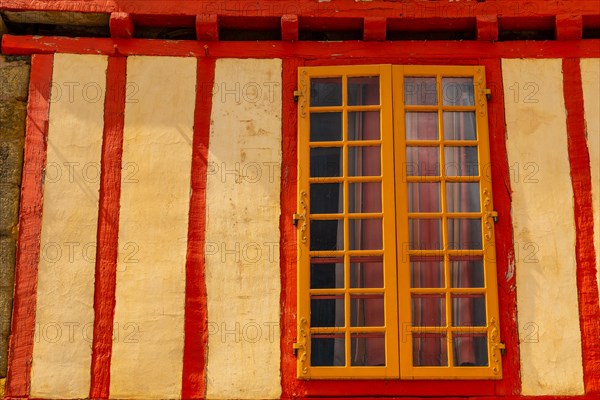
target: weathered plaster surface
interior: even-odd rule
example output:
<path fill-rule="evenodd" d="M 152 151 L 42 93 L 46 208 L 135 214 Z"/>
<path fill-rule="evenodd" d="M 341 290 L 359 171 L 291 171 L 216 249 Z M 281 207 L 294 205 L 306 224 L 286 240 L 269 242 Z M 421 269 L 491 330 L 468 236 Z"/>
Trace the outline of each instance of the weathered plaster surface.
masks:
<path fill-rule="evenodd" d="M 522 389 L 523 395 L 574 395 L 583 393 L 583 378 L 577 294 L 573 197 L 567 146 L 566 119 L 562 83 L 561 60 L 510 59 L 502 61 L 506 115 L 508 161 L 511 168 L 512 210 L 516 256 L 517 304 L 520 347 Z M 515 96 L 516 87 L 521 91 Z"/>
<path fill-rule="evenodd" d="M 122 182 L 120 210 L 115 322 L 115 330 L 118 334 L 113 343 L 110 388 L 111 397 L 149 399 L 178 398 L 181 394 L 184 323 L 185 273 L 190 186 L 191 150 L 195 98 L 196 58 L 156 57 L 129 57 L 127 68 L 127 95 L 125 111 Z"/>
<path fill-rule="evenodd" d="M 585 116 L 588 148 L 590 160 L 592 187 L 592 201 L 594 217 L 594 239 L 596 255 L 597 280 L 600 294 L 600 59 L 582 59 L 581 64 L 582 84 L 583 88 Z"/>
<path fill-rule="evenodd" d="M 100 163 L 103 127 L 103 114 L 107 58 L 103 56 L 57 54 L 54 59 L 47 151 L 47 160 L 44 184 L 43 211 L 37 291 L 37 301 L 31 382 L 31 396 L 38 398 L 83 398 L 89 395 L 91 351 L 94 316 L 93 302 Z"/>
<path fill-rule="evenodd" d="M 279 398 L 281 393 L 279 328 L 280 298 L 279 243 L 281 141 L 281 60 L 231 59 L 219 59 L 216 64 L 209 152 L 206 203 L 206 281 L 208 296 L 208 322 L 209 326 L 207 380 L 207 399 L 266 399 Z"/>

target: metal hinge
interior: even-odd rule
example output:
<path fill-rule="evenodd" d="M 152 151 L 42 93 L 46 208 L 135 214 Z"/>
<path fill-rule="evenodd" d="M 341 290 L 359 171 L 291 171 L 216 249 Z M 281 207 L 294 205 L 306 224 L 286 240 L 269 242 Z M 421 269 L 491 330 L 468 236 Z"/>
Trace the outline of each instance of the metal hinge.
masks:
<path fill-rule="evenodd" d="M 302 94 L 303 93 L 299 90 L 295 90 L 293 94 L 294 94 L 294 101 L 297 102 L 299 98 Z"/>
<path fill-rule="evenodd" d="M 498 222 L 498 212 L 496 211 L 491 211 L 487 213 L 488 218 L 489 217 L 493 217 L 492 218 L 494 222 Z"/>
<path fill-rule="evenodd" d="M 491 100 L 491 89 L 484 89 L 484 93 L 486 96 L 486 98 L 488 101 Z"/>
<path fill-rule="evenodd" d="M 297 225 L 299 220 L 304 220 L 305 218 L 305 216 L 303 214 L 295 213 L 293 215 L 293 225 Z"/>
<path fill-rule="evenodd" d="M 298 355 L 298 351 L 304 347 L 302 344 L 296 342 L 294 343 L 293 344 L 293 355 L 296 356 Z"/>
<path fill-rule="evenodd" d="M 495 347 L 495 348 L 500 350 L 501 355 L 504 356 L 506 352 L 506 348 L 504 343 L 503 342 L 499 342 L 493 346 Z"/>

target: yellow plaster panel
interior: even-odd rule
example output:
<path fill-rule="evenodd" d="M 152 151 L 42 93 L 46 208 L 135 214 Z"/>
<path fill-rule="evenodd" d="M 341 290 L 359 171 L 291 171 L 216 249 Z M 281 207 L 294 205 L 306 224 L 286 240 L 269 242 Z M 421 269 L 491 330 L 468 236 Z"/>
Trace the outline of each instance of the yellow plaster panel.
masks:
<path fill-rule="evenodd" d="M 281 143 L 281 60 L 231 59 L 219 59 L 216 65 L 207 177 L 206 274 L 209 331 L 207 375 L 207 399 L 278 399 L 281 393 L 280 378 L 279 322 L 280 304 L 279 239 Z"/>
<path fill-rule="evenodd" d="M 516 256 L 517 305 L 520 340 L 522 391 L 524 395 L 573 395 L 584 393 L 579 318 L 577 296 L 573 196 L 567 147 L 566 116 L 563 94 L 561 60 L 555 59 L 545 60 L 511 59 L 502 61 L 506 115 L 508 160 L 511 172 L 512 200 L 512 215 Z"/>
<path fill-rule="evenodd" d="M 37 293 L 35 336 L 31 377 L 31 396 L 38 398 L 83 398 L 89 396 L 91 352 L 94 316 L 93 302 L 100 167 L 107 60 L 106 56 L 55 54 L 54 63 L 47 149 L 47 164 L 44 184 L 42 225 Z"/>
<path fill-rule="evenodd" d="M 185 273 L 190 187 L 191 153 L 195 101 L 196 59 L 169 57 L 129 57 L 127 67 L 128 94 L 125 110 L 122 181 L 119 228 L 119 256 L 117 270 L 115 330 L 118 334 L 113 344 L 111 368 L 111 398 L 167 399 L 180 397 L 181 389 L 184 325 Z"/>
<path fill-rule="evenodd" d="M 594 239 L 596 255 L 597 279 L 600 294 L 600 59 L 581 59 L 581 68 L 587 136 L 588 147 L 591 167 L 592 189 L 592 199 L 594 218 Z"/>

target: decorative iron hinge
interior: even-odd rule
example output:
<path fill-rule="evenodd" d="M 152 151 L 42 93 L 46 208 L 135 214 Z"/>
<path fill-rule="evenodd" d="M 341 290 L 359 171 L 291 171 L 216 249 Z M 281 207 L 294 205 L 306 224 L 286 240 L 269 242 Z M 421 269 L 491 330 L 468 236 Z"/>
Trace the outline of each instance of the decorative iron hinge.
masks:
<path fill-rule="evenodd" d="M 297 226 L 299 220 L 303 220 L 305 219 L 305 215 L 297 213 L 294 213 L 293 216 L 293 225 Z"/>
<path fill-rule="evenodd" d="M 299 97 L 303 94 L 302 93 L 300 90 L 295 90 L 293 94 L 294 94 L 294 101 L 297 102 L 298 102 Z"/>
<path fill-rule="evenodd" d="M 304 348 L 304 345 L 300 343 L 296 342 L 294 343 L 293 344 L 293 355 L 296 356 L 298 355 L 298 351 Z"/>
<path fill-rule="evenodd" d="M 498 212 L 496 211 L 491 211 L 486 213 L 487 215 L 487 217 L 491 217 L 495 223 L 498 222 Z"/>
<path fill-rule="evenodd" d="M 506 347 L 504 343 L 503 342 L 499 342 L 494 345 L 494 348 L 500 350 L 501 355 L 504 356 L 506 352 Z"/>
<path fill-rule="evenodd" d="M 483 91 L 486 96 L 486 98 L 488 101 L 491 100 L 491 95 L 492 97 L 491 90 L 492 89 L 484 89 L 484 91 Z"/>

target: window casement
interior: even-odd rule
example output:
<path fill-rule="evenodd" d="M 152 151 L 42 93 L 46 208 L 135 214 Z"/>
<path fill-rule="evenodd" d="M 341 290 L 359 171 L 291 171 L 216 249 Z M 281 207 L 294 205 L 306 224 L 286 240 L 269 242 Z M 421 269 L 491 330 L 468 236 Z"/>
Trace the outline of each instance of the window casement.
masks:
<path fill-rule="evenodd" d="M 369 65 L 299 68 L 298 213 L 294 216 L 298 229 L 298 287 L 297 376 L 301 379 L 496 379 L 502 378 L 494 239 L 494 216 L 492 197 L 484 67 L 471 66 L 460 67 Z"/>

